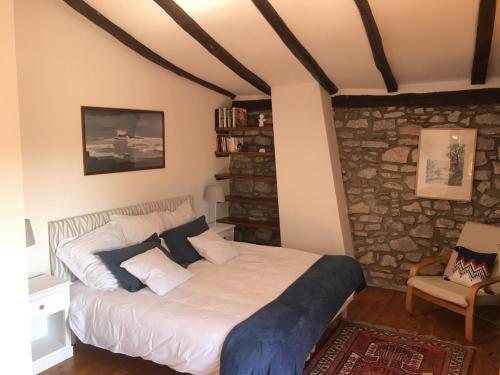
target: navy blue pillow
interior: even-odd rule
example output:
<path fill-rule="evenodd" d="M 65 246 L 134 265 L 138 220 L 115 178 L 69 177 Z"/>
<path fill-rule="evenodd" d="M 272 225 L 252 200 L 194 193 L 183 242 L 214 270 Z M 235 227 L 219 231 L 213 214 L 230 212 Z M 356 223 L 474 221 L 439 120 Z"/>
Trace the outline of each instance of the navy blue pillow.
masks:
<path fill-rule="evenodd" d="M 161 249 L 165 254 L 165 250 L 161 246 L 161 242 L 159 236 L 155 233 L 149 237 L 144 242 L 123 248 L 109 251 L 104 251 L 96 253 L 106 265 L 116 278 L 121 286 L 129 292 L 135 292 L 145 287 L 143 283 L 125 269 L 119 266 L 121 263 L 135 256 L 157 247 Z"/>
<path fill-rule="evenodd" d="M 167 246 L 173 258 L 173 260 L 184 267 L 186 267 L 190 264 L 202 258 L 190 243 L 187 238 L 197 236 L 209 229 L 208 225 L 206 222 L 205 216 L 202 216 L 193 221 L 163 232 L 160 236 L 164 239 Z"/>

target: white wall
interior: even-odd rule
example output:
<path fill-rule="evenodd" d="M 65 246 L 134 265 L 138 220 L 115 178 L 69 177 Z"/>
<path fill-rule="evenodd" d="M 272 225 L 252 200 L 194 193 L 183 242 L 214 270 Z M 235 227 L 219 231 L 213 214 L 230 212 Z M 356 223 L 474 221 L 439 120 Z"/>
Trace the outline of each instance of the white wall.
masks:
<path fill-rule="evenodd" d="M 333 119 L 330 96 L 315 82 L 306 84 L 272 87 L 272 98 L 278 192 L 279 201 L 281 238 L 283 246 L 301 249 L 324 254 L 352 254 L 353 247 L 347 214 L 347 209 L 342 181 L 339 156 Z"/>
<path fill-rule="evenodd" d="M 213 181 L 213 174 L 227 168 L 227 160 L 215 158 L 213 152 L 215 148 L 215 134 L 213 130 L 213 109 L 228 103 L 229 99 L 181 78 L 142 58 L 60 1 L 17 0 L 15 9 L 17 38 L 21 120 L 24 169 L 26 216 L 32 219 L 37 245 L 29 249 L 29 270 L 32 275 L 49 271 L 47 222 L 51 220 L 153 200 L 187 194 L 195 195 L 195 208 L 200 214 L 208 212 L 208 204 L 201 199 L 205 184 Z M 166 169 L 91 176 L 83 176 L 80 106 L 81 105 L 160 110 L 165 112 Z"/>
<path fill-rule="evenodd" d="M 2 115 L 0 146 L 0 208 L 0 282 L 2 286 L 2 307 L 0 311 L 0 330 L 2 338 L 0 342 L 0 374 L 31 374 L 31 363 L 29 342 L 28 299 L 24 221 L 22 166 L 18 100 L 18 91 L 16 75 L 16 63 L 14 31 L 14 19 L 13 0 L 2 0 L 0 4 L 0 109 Z"/>

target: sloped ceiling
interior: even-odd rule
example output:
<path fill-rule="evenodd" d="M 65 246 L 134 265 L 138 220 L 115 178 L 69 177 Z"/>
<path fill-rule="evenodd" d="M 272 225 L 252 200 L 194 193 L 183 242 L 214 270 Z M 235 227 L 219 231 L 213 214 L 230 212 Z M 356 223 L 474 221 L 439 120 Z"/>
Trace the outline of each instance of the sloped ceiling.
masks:
<path fill-rule="evenodd" d="M 387 58 L 400 88 L 399 92 L 410 92 L 488 87 L 500 87 L 500 5 L 496 10 L 496 21 L 489 64 L 487 85 L 469 86 L 473 58 L 479 0 L 368 0 L 382 38 Z M 353 0 L 269 0 L 292 31 L 339 89 L 339 93 L 387 93 L 384 82 L 374 63 L 371 50 L 359 12 Z M 179 5 L 207 32 L 237 59 L 271 86 L 310 82 L 313 78 L 287 48 L 250 0 L 175 0 Z M 86 2 L 147 46 L 168 60 L 195 75 L 230 91 L 241 97 L 264 96 L 260 91 L 231 71 L 182 29 L 152 0 L 87 0 Z"/>

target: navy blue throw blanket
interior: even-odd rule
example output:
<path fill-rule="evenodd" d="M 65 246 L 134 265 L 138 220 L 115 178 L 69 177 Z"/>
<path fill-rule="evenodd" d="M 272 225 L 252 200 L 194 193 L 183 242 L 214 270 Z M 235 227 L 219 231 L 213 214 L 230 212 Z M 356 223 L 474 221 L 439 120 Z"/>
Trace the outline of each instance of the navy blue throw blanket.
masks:
<path fill-rule="evenodd" d="M 302 375 L 307 355 L 320 338 L 333 318 L 351 294 L 362 290 L 366 284 L 359 263 L 351 257 L 327 255 L 321 258 L 315 263 L 276 299 L 233 328 L 227 336 L 222 348 L 220 368 L 220 375 Z"/>

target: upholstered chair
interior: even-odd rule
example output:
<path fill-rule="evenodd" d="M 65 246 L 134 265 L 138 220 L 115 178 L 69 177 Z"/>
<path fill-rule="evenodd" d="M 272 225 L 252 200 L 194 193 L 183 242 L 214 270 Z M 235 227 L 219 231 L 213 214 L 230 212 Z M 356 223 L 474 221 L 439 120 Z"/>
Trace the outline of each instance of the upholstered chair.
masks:
<path fill-rule="evenodd" d="M 464 226 L 459 237 L 457 244 L 474 251 L 484 253 L 497 253 L 495 264 L 492 271 L 487 279 L 468 287 L 446 280 L 445 276 L 451 276 L 457 257 L 457 252 L 455 251 L 427 260 L 413 266 L 410 270 L 406 295 L 406 309 L 411 315 L 415 295 L 430 302 L 465 316 L 465 336 L 467 341 L 473 343 L 474 317 L 474 310 L 476 306 L 485 305 L 500 305 L 500 277 L 499 268 L 500 246 L 500 226 L 487 225 L 468 221 Z M 428 276 L 418 274 L 424 268 L 437 263 L 445 263 L 448 262 L 443 276 Z"/>

